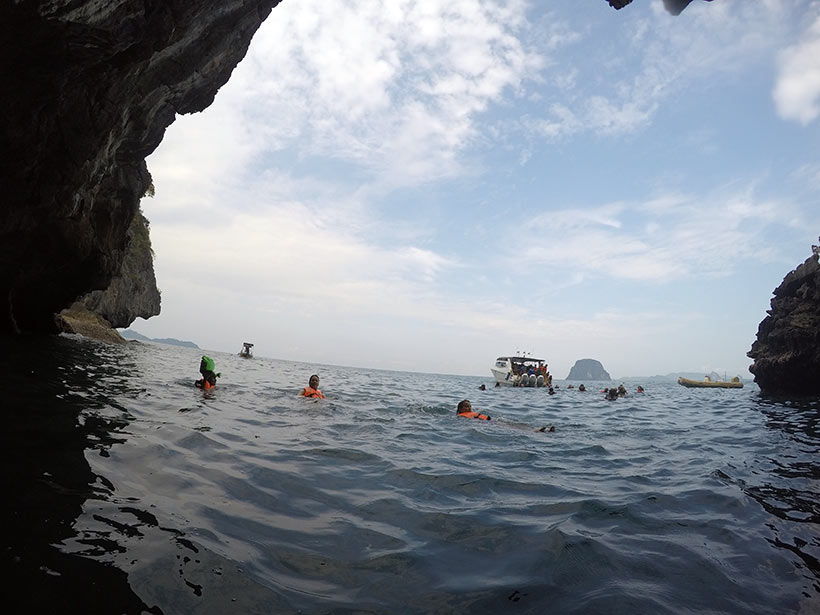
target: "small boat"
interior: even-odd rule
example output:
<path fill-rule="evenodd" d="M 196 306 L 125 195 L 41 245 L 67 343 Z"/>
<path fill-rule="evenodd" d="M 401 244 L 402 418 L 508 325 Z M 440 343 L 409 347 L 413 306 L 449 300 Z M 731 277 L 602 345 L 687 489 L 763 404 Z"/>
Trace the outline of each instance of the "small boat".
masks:
<path fill-rule="evenodd" d="M 243 347 L 238 354 L 240 357 L 247 358 L 252 358 L 253 356 L 252 349 L 254 345 L 253 343 L 244 342 Z"/>
<path fill-rule="evenodd" d="M 552 377 L 547 370 L 548 365 L 544 360 L 527 356 L 526 353 L 521 355 L 498 357 L 490 369 L 496 381 L 496 386 L 517 386 L 536 387 L 551 386 Z"/>
<path fill-rule="evenodd" d="M 688 379 L 683 377 L 678 377 L 678 384 L 690 388 L 741 388 L 744 386 L 740 378 L 736 376 L 730 380 L 720 379 L 713 379 L 706 375 L 703 380 L 700 381 Z"/>

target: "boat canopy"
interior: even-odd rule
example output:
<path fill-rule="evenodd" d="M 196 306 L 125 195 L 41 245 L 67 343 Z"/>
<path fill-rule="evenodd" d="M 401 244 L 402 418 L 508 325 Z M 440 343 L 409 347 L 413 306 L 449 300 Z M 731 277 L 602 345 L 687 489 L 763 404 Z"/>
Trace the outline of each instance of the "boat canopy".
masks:
<path fill-rule="evenodd" d="M 510 360 L 514 364 L 519 364 L 531 362 L 534 363 L 544 363 L 546 360 L 537 358 L 532 357 L 512 356 L 505 356 L 503 357 L 498 357 L 496 361 L 505 361 Z"/>
<path fill-rule="evenodd" d="M 498 357 L 495 361 L 496 367 L 502 367 L 509 361 L 511 365 L 545 365 L 547 362 L 543 359 L 537 359 L 534 357 Z"/>

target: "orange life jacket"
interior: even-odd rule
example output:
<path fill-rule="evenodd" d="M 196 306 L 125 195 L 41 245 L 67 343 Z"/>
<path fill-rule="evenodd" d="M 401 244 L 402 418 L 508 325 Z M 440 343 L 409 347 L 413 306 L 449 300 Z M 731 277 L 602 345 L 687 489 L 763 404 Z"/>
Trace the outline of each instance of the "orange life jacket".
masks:
<path fill-rule="evenodd" d="M 479 413 L 472 411 L 467 412 L 459 412 L 458 415 L 459 417 L 479 419 L 482 420 L 491 420 L 491 417 L 487 415 L 483 415 Z"/>
<path fill-rule="evenodd" d="M 195 386 L 204 390 L 209 390 L 215 388 L 215 385 L 212 385 L 205 377 L 195 382 Z"/>
<path fill-rule="evenodd" d="M 320 398 L 324 399 L 325 397 L 320 389 L 315 389 L 309 386 L 307 386 L 301 391 L 301 395 L 312 398 Z"/>

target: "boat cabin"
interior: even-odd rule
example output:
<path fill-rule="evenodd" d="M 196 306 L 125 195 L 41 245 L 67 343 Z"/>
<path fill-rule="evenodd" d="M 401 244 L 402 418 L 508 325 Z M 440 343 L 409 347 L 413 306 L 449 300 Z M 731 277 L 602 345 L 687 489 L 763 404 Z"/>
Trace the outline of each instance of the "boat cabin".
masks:
<path fill-rule="evenodd" d="M 253 343 L 243 342 L 243 348 L 239 351 L 239 356 L 246 358 L 250 358 L 253 356 L 252 351 L 254 345 Z"/>
<path fill-rule="evenodd" d="M 497 358 L 494 365 L 491 369 L 497 383 L 502 385 L 519 386 L 549 386 L 551 382 L 551 376 L 548 371 L 548 365 L 545 360 L 528 356 L 503 356 Z"/>

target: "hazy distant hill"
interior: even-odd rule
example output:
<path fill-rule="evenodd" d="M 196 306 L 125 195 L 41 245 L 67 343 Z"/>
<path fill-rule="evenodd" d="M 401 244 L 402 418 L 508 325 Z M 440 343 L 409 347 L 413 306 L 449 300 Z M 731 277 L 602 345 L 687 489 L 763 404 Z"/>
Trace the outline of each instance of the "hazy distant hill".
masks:
<path fill-rule="evenodd" d="M 694 380 L 702 380 L 708 372 L 674 372 L 669 374 L 640 377 L 633 376 L 631 377 L 624 377 L 613 379 L 620 381 L 666 382 L 671 381 L 677 381 L 678 377 L 682 377 Z M 726 377 L 730 379 L 737 374 L 742 380 L 752 381 L 752 376 L 745 376 L 744 373 L 727 373 Z M 724 374 L 720 374 L 722 378 Z"/>
<path fill-rule="evenodd" d="M 199 347 L 194 343 L 190 341 L 179 340 L 174 338 L 150 338 L 135 331 L 128 329 L 124 329 L 119 332 L 122 337 L 126 339 L 133 340 L 153 342 L 199 349 Z"/>

